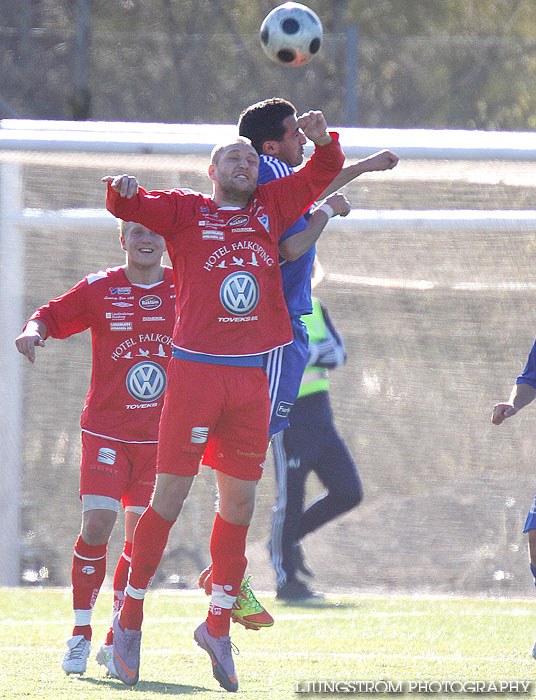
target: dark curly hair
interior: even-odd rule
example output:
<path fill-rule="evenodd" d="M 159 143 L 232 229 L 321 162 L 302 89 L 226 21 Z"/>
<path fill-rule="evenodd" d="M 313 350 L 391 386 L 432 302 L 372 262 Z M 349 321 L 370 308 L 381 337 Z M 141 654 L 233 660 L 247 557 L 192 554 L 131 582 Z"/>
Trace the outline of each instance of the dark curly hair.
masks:
<path fill-rule="evenodd" d="M 285 99 L 273 97 L 254 104 L 245 109 L 241 114 L 238 121 L 239 134 L 250 139 L 253 146 L 259 155 L 262 154 L 263 146 L 266 141 L 283 141 L 285 130 L 282 124 L 283 120 L 289 116 L 297 114 L 294 105 Z"/>

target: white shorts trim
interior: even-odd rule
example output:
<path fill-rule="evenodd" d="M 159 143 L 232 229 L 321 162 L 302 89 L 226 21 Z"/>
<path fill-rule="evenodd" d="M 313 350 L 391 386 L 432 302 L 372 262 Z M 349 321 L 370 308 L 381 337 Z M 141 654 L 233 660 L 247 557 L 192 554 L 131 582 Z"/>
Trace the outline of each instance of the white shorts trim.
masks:
<path fill-rule="evenodd" d="M 82 511 L 83 513 L 88 511 L 97 509 L 108 510 L 118 513 L 120 505 L 120 502 L 116 499 L 100 495 L 82 495 Z"/>
<path fill-rule="evenodd" d="M 141 515 L 145 512 L 146 508 L 146 506 L 126 506 L 125 508 L 125 512 L 133 512 Z"/>

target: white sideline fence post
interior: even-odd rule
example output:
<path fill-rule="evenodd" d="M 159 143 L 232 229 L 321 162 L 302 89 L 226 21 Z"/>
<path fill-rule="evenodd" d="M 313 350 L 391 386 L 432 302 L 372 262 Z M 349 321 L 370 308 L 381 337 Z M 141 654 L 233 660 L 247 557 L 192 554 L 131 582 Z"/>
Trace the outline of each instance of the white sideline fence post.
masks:
<path fill-rule="evenodd" d="M 2 371 L 0 375 L 0 586 L 17 586 L 20 581 L 20 508 L 22 404 L 22 382 L 21 357 L 16 349 L 14 341 L 22 326 L 24 283 L 24 239 L 16 224 L 12 223 L 12 214 L 20 212 L 21 196 L 20 165 L 12 163 L 2 163 L 0 167 L 0 237 L 2 254 L 0 258 L 0 356 L 2 360 Z"/>

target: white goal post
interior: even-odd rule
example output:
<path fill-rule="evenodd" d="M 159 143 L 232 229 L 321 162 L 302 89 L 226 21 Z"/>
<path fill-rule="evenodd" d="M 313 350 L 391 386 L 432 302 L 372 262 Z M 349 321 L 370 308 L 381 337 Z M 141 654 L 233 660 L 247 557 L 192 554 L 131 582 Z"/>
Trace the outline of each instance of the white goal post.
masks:
<path fill-rule="evenodd" d="M 16 586 L 20 581 L 20 494 L 22 410 L 22 358 L 17 352 L 13 342 L 24 322 L 23 307 L 25 259 L 23 231 L 48 226 L 64 230 L 116 230 L 116 220 L 103 209 L 72 209 L 52 210 L 23 208 L 21 195 L 22 169 L 18 161 L 31 154 L 34 160 L 25 162 L 39 162 L 39 154 L 93 154 L 208 155 L 215 144 L 236 136 L 236 127 L 232 125 L 177 125 L 130 123 L 36 121 L 29 120 L 2 120 L 0 124 L 0 218 L 2 249 L 0 268 L 0 340 L 4 369 L 0 383 L 3 393 L 0 410 L 0 586 Z M 393 150 L 403 159 L 425 160 L 502 161 L 536 162 L 536 133 L 340 128 L 341 142 L 348 158 L 359 159 L 385 147 Z M 394 230 L 408 226 L 430 230 L 450 228 L 460 231 L 465 228 L 500 231 L 515 223 L 522 223 L 524 228 L 536 232 L 536 210 L 390 210 L 356 209 L 344 221 L 335 218 L 330 225 L 336 227 L 350 223 L 362 231 L 372 231 L 388 227 Z M 376 282 L 362 278 L 363 285 Z"/>

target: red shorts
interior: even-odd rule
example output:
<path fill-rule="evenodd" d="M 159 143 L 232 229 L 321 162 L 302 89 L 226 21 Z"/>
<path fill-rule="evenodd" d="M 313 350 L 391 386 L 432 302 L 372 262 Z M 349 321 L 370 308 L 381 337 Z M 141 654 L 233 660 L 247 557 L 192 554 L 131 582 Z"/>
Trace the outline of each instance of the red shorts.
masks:
<path fill-rule="evenodd" d="M 157 447 L 156 443 L 128 443 L 102 438 L 82 431 L 82 448 L 80 490 L 80 496 L 91 495 L 106 496 L 122 502 L 123 507 L 132 506 L 144 507 L 148 505 L 153 492 L 156 472 L 156 457 Z"/>
<path fill-rule="evenodd" d="M 270 412 L 268 381 L 264 369 L 257 367 L 240 367 L 212 364 L 172 358 L 168 366 L 166 394 L 160 422 L 157 467 L 157 472 L 189 476 L 197 475 L 202 456 L 203 464 L 242 480 L 255 481 L 261 478 L 268 445 L 268 427 Z"/>

